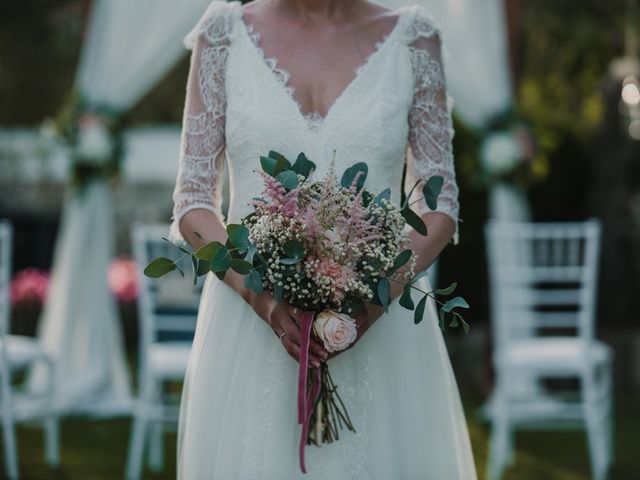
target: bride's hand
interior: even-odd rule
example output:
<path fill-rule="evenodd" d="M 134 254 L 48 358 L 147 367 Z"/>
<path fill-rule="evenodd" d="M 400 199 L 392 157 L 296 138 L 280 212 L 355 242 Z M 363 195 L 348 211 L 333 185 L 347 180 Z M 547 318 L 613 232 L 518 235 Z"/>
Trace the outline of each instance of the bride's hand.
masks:
<path fill-rule="evenodd" d="M 296 310 L 286 303 L 278 303 L 272 295 L 264 293 L 255 297 L 251 303 L 252 306 L 256 312 L 273 330 L 276 336 L 278 336 L 288 354 L 297 361 L 299 361 L 300 355 L 300 350 L 301 334 L 299 324 L 299 320 L 291 314 Z M 329 354 L 324 348 L 322 344 L 312 337 L 310 342 L 309 351 L 309 362 L 311 366 L 318 367 L 321 361 L 327 360 Z"/>
<path fill-rule="evenodd" d="M 352 344 L 344 350 L 341 351 L 328 353 L 327 357 L 324 361 L 328 360 L 343 352 L 348 350 L 356 344 L 379 317 L 384 313 L 384 308 L 371 304 L 367 304 L 363 310 L 354 314 L 353 317 L 357 326 L 357 331 L 356 338 Z M 296 321 L 299 324 L 302 318 L 302 312 L 297 309 L 290 309 L 291 315 Z M 319 344 L 312 336 L 312 343 L 315 341 Z"/>

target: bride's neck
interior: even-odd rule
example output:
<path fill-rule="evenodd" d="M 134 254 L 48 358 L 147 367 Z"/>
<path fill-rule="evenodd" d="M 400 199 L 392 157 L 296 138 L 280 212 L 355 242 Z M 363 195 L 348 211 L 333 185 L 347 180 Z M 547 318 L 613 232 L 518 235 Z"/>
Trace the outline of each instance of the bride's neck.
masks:
<path fill-rule="evenodd" d="M 359 0 L 271 0 L 276 2 L 283 11 L 288 14 L 298 16 L 313 21 L 329 21 L 340 18 L 343 18 L 358 4 L 362 2 Z"/>

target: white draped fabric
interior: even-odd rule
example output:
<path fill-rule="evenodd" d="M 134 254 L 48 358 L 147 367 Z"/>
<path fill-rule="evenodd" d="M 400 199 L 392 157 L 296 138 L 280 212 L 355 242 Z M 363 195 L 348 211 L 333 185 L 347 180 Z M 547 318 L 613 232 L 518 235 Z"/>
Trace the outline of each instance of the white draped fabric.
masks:
<path fill-rule="evenodd" d="M 116 308 L 106 281 L 107 266 L 113 255 L 113 232 L 110 191 L 106 181 L 94 181 L 84 192 L 70 191 L 65 202 L 62 222 L 55 253 L 50 290 L 41 321 L 39 335 L 57 362 L 56 379 L 56 396 L 59 407 L 68 411 L 102 414 L 126 412 L 129 407 L 130 384 Z M 210 0 L 182 0 L 178 8 L 174 0 L 96 0 L 93 4 L 86 37 L 76 77 L 76 86 L 89 105 L 120 111 L 130 108 L 184 53 L 182 38 L 201 14 Z M 42 388 L 45 372 L 36 368 L 31 374 L 30 385 L 35 390 Z"/>
<path fill-rule="evenodd" d="M 510 106 L 513 100 L 513 90 L 511 82 L 507 25 L 504 0 L 382 0 L 378 2 L 391 8 L 409 4 L 419 4 L 425 6 L 433 16 L 443 32 L 445 57 L 445 67 L 449 92 L 454 101 L 456 112 L 463 121 L 474 127 L 483 127 L 492 116 L 502 112 Z M 526 196 L 516 188 L 507 184 L 499 184 L 491 189 L 489 202 L 491 218 L 509 221 L 526 221 L 530 219 L 529 205 Z"/>

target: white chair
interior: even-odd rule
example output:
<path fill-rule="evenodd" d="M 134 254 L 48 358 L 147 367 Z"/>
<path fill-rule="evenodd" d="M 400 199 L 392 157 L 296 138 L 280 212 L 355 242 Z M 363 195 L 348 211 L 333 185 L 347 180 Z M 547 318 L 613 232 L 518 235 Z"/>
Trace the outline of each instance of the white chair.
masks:
<path fill-rule="evenodd" d="M 139 333 L 138 379 L 139 393 L 134 406 L 133 421 L 126 471 L 126 479 L 131 480 L 140 478 L 147 439 L 149 443 L 148 465 L 155 472 L 163 468 L 163 435 L 166 427 L 177 427 L 179 399 L 165 394 L 163 390 L 166 382 L 183 380 L 191 347 L 202 284 L 202 279 L 194 286 L 189 270 L 184 279 L 176 271 L 160 279 L 149 279 L 143 273 L 144 267 L 156 256 L 177 257 L 181 252 L 161 238 L 168 236 L 169 225 L 150 225 L 134 224 L 132 230 L 133 255 L 139 267 L 140 294 L 138 303 Z M 183 339 L 170 338 L 178 336 Z"/>
<path fill-rule="evenodd" d="M 485 227 L 490 279 L 492 307 L 493 358 L 496 380 L 490 415 L 491 437 L 487 477 L 492 480 L 501 478 L 503 471 L 513 460 L 514 430 L 528 428 L 584 428 L 587 433 L 593 478 L 597 480 L 605 479 L 612 460 L 612 349 L 594 337 L 600 234 L 600 223 L 592 219 L 584 222 L 568 223 L 511 223 L 491 221 Z M 525 375 L 538 380 L 541 386 L 533 393 L 523 394 L 517 379 Z M 568 391 L 556 392 L 551 382 L 572 386 Z"/>
<path fill-rule="evenodd" d="M 33 337 L 9 335 L 10 302 L 9 298 L 11 271 L 12 233 L 11 225 L 6 221 L 0 221 L 0 413 L 2 417 L 3 437 L 5 460 L 5 472 L 8 479 L 19 479 L 19 471 L 15 432 L 15 423 L 20 421 L 35 420 L 42 420 L 45 433 L 45 459 L 52 466 L 57 466 L 59 462 L 59 414 L 54 410 L 53 371 L 53 362 L 37 339 Z M 39 361 L 48 366 L 50 382 L 46 391 L 38 395 L 24 393 L 14 389 L 11 377 L 13 372 L 23 370 Z"/>

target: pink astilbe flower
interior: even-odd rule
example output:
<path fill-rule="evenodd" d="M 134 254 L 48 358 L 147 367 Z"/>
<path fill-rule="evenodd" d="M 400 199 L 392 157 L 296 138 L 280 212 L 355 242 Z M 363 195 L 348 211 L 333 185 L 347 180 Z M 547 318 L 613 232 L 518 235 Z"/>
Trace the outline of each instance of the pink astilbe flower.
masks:
<path fill-rule="evenodd" d="M 279 213 L 286 217 L 291 218 L 295 217 L 298 213 L 298 198 L 300 194 L 300 186 L 288 192 L 279 182 L 278 180 L 265 172 L 259 172 L 263 177 L 265 184 L 265 188 L 263 191 L 263 198 L 255 199 L 251 202 L 256 210 L 261 210 L 270 214 Z"/>
<path fill-rule="evenodd" d="M 15 306 L 19 304 L 31 304 L 42 305 L 46 299 L 49 282 L 49 273 L 44 271 L 33 268 L 28 268 L 17 273 L 11 283 L 10 294 L 11 305 Z"/>

